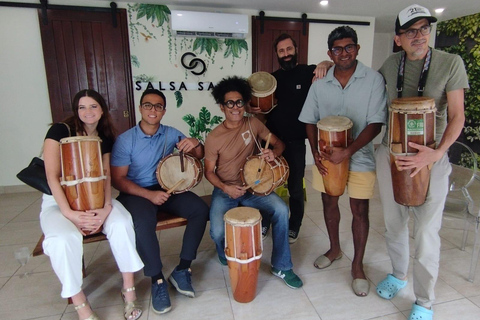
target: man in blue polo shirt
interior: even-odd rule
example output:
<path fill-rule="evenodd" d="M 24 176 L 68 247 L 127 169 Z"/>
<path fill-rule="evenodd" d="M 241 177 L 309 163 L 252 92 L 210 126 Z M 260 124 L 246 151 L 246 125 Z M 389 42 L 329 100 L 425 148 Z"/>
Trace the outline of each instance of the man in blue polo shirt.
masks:
<path fill-rule="evenodd" d="M 142 94 L 139 108 L 142 118 L 138 125 L 120 135 L 114 144 L 111 162 L 112 185 L 121 192 L 118 199 L 132 215 L 136 236 L 136 244 L 137 250 L 144 264 L 144 274 L 152 278 L 152 303 L 153 311 L 160 314 L 170 311 L 171 307 L 167 286 L 162 270 L 162 263 L 160 257 L 160 248 L 155 231 L 157 222 L 156 215 L 159 210 L 187 219 L 188 223 L 185 230 L 179 264 L 173 271 L 168 280 L 180 293 L 193 298 L 195 293 L 191 283 L 191 272 L 190 265 L 195 258 L 197 250 L 204 233 L 209 213 L 209 208 L 201 198 L 190 191 L 170 196 L 158 183 L 155 172 L 159 161 L 173 152 L 174 148 L 194 156 L 199 159 L 203 158 L 204 152 L 203 146 L 196 138 L 188 138 L 175 128 L 159 124 L 166 112 L 166 98 L 161 91 L 154 89 L 147 89 Z"/>

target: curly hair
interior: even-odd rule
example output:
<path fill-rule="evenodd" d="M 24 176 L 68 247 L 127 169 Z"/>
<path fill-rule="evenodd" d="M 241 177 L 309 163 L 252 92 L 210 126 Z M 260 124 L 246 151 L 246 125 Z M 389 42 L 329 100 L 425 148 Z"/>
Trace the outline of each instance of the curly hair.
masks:
<path fill-rule="evenodd" d="M 252 94 L 250 85 L 246 79 L 235 76 L 231 76 L 233 77 L 224 78 L 214 86 L 211 93 L 216 103 L 220 104 L 224 104 L 225 95 L 229 92 L 236 92 L 240 93 L 242 97 L 245 102 L 250 102 Z"/>

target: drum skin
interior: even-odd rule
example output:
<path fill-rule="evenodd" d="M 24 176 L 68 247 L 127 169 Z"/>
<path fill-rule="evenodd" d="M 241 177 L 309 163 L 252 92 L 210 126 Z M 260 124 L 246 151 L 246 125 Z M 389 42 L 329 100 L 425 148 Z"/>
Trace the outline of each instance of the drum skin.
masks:
<path fill-rule="evenodd" d="M 413 177 L 410 176 L 414 169 L 399 171 L 395 163 L 396 156 L 413 156 L 419 151 L 407 145 L 411 142 L 433 148 L 435 148 L 435 111 L 436 111 L 434 99 L 426 97 L 410 97 L 408 98 L 400 98 L 392 100 L 390 111 L 389 143 L 390 145 L 390 162 L 393 188 L 394 198 L 397 203 L 407 206 L 417 206 L 421 205 L 425 202 L 428 191 L 430 178 L 430 171 L 429 167 L 424 167 Z"/>
<path fill-rule="evenodd" d="M 61 183 L 64 188 L 65 194 L 71 208 L 77 211 L 83 211 L 103 208 L 105 200 L 104 189 L 104 183 L 106 178 L 104 174 L 101 150 L 100 147 L 101 139 L 97 137 L 78 136 L 74 137 L 64 138 L 60 140 L 61 161 L 62 173 Z"/>
<path fill-rule="evenodd" d="M 332 147 L 342 147 L 346 148 L 352 141 L 352 133 L 351 129 L 354 124 L 347 117 L 339 116 L 328 116 L 317 122 L 318 134 L 318 150 L 331 154 L 333 151 Z M 335 164 L 327 160 L 321 160 L 321 162 L 327 169 L 327 174 L 322 176 L 326 194 L 333 196 L 341 196 L 344 192 L 347 182 L 349 170 L 349 159 L 344 159 L 341 163 Z"/>
<path fill-rule="evenodd" d="M 164 190 L 168 190 L 173 187 L 176 183 L 182 179 L 185 180 L 171 193 L 176 194 L 185 192 L 195 187 L 201 180 L 203 176 L 203 168 L 201 162 L 196 158 L 188 154 L 184 154 L 184 172 L 181 171 L 180 154 L 170 154 L 161 160 L 157 166 L 156 175 L 158 181 L 160 185 Z"/>
<path fill-rule="evenodd" d="M 289 175 L 289 167 L 287 162 L 283 156 L 277 157 L 271 162 L 263 161 L 263 168 L 257 180 L 257 173 L 261 163 L 262 162 L 260 156 L 249 156 L 241 169 L 241 178 L 244 186 L 251 186 L 248 190 L 253 194 L 263 196 L 270 194 L 273 191 L 279 186 L 284 184 L 287 180 Z M 254 183 L 259 180 L 261 181 L 257 184 Z"/>
<path fill-rule="evenodd" d="M 229 272 L 233 297 L 237 302 L 246 303 L 251 301 L 255 298 L 258 279 L 258 274 L 263 250 L 261 232 L 261 216 L 259 210 L 248 207 L 239 207 L 228 210 L 224 217 L 225 225 L 225 252 L 228 263 Z"/>
<path fill-rule="evenodd" d="M 249 105 L 260 108 L 263 113 L 268 113 L 271 109 L 275 107 L 275 91 L 277 86 L 277 82 L 274 76 L 267 72 L 255 72 L 247 79 L 252 89 L 252 97 Z"/>

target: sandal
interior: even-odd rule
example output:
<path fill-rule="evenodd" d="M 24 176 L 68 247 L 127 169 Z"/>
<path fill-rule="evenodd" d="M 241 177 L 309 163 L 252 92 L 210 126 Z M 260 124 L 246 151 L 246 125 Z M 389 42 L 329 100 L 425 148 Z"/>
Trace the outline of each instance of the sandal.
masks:
<path fill-rule="evenodd" d="M 92 314 L 87 318 L 83 320 L 100 320 L 100 319 L 92 309 Z M 82 308 L 83 308 L 90 304 L 86 301 L 85 302 L 77 306 L 74 306 L 74 309 L 77 311 Z"/>
<path fill-rule="evenodd" d="M 408 319 L 411 320 L 432 320 L 433 318 L 433 310 L 429 309 L 426 308 L 416 304 L 417 303 L 413 303 L 412 308 L 410 315 Z"/>
<path fill-rule="evenodd" d="M 389 300 L 395 297 L 398 292 L 407 285 L 407 280 L 401 280 L 395 277 L 391 274 L 388 274 L 386 278 L 380 282 L 378 284 L 376 290 L 378 295 L 383 298 Z"/>
<path fill-rule="evenodd" d="M 126 301 L 125 294 L 125 293 L 133 291 L 135 291 L 135 287 L 130 287 L 132 288 L 122 289 L 121 294 L 122 298 L 124 302 L 124 318 L 127 320 L 136 320 L 140 318 L 142 314 L 142 312 L 141 305 L 137 304 L 136 301 Z"/>

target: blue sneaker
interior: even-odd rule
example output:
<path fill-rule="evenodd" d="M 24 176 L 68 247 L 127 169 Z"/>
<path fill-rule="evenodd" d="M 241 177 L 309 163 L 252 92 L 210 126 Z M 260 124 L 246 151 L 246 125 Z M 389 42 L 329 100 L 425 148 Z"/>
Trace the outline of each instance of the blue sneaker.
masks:
<path fill-rule="evenodd" d="M 154 312 L 158 314 L 162 314 L 167 312 L 171 310 L 171 304 L 168 292 L 168 285 L 162 278 L 155 283 L 152 284 L 151 294 L 152 296 L 152 308 Z"/>
<path fill-rule="evenodd" d="M 190 268 L 182 270 L 179 271 L 175 268 L 172 273 L 168 279 L 171 284 L 175 287 L 178 292 L 191 298 L 195 298 L 195 293 L 193 288 L 191 284 L 191 270 Z"/>
<path fill-rule="evenodd" d="M 271 269 L 271 273 L 276 276 L 282 279 L 289 288 L 295 289 L 299 288 L 303 286 L 303 283 L 301 279 L 294 273 L 292 269 L 285 271 L 280 270 L 273 267 Z"/>

